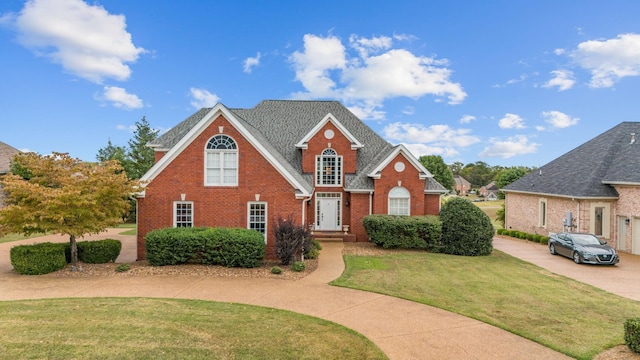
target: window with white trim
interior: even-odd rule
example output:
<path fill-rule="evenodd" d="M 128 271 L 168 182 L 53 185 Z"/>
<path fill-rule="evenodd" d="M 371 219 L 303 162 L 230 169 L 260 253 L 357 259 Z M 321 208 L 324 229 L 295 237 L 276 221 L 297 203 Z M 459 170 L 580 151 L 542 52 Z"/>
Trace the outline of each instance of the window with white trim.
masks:
<path fill-rule="evenodd" d="M 237 186 L 238 182 L 238 154 L 236 142 L 230 137 L 226 135 L 220 134 L 211 138 L 207 143 L 205 151 L 205 185 L 214 186 Z"/>
<path fill-rule="evenodd" d="M 174 204 L 174 209 L 173 213 L 174 221 L 174 227 L 193 227 L 193 202 L 177 201 Z"/>
<path fill-rule="evenodd" d="M 334 149 L 328 148 L 322 152 L 322 154 L 316 157 L 316 185 L 321 186 L 338 186 L 342 185 L 342 156 L 339 156 Z"/>
<path fill-rule="evenodd" d="M 267 227 L 267 202 L 248 202 L 248 229 L 252 229 L 262 233 L 265 238 L 266 243 Z"/>
<path fill-rule="evenodd" d="M 539 201 L 538 222 L 538 226 L 541 227 L 546 228 L 547 224 L 547 200 L 544 198 L 540 198 Z"/>
<path fill-rule="evenodd" d="M 389 215 L 410 215 L 410 194 L 408 190 L 403 187 L 394 187 L 389 193 L 389 202 L 388 211 Z"/>

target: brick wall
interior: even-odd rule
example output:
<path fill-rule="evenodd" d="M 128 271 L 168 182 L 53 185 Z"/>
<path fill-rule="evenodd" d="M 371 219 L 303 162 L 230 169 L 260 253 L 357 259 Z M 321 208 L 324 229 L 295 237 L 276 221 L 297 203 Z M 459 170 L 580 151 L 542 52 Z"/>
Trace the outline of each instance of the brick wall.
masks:
<path fill-rule="evenodd" d="M 386 167 L 382 170 L 380 178 L 374 180 L 374 184 L 375 188 L 373 214 L 388 214 L 388 197 L 389 191 L 395 187 L 399 186 L 398 183 L 410 192 L 410 215 L 423 215 L 426 208 L 425 203 L 426 198 L 424 194 L 425 181 L 419 178 L 419 172 L 400 152 L 395 158 L 390 161 Z M 393 166 L 398 162 L 404 163 L 404 171 L 398 173 Z"/>
<path fill-rule="evenodd" d="M 632 242 L 634 230 L 633 227 L 634 222 L 633 220 L 640 217 L 640 187 L 632 186 L 616 186 L 615 188 L 619 194 L 619 199 L 616 204 L 615 209 L 615 215 L 623 220 L 628 218 L 630 220 L 628 225 L 624 224 L 626 228 L 623 232 L 624 236 L 619 240 L 624 242 L 622 247 L 628 252 L 632 252 Z M 617 236 L 619 222 L 615 219 L 612 225 L 616 231 Z M 635 231 L 640 231 L 640 229 L 635 229 Z M 615 236 L 616 241 L 619 237 Z"/>
<path fill-rule="evenodd" d="M 285 217 L 291 213 L 298 223 L 302 222 L 302 200 L 295 199 L 295 190 L 276 169 L 272 167 L 254 147 L 244 139 L 241 135 L 223 116 L 219 116 L 211 125 L 190 144 L 152 181 L 147 185 L 144 198 L 138 200 L 138 259 L 145 259 L 144 240 L 146 233 L 154 229 L 169 227 L 173 226 L 173 201 L 181 201 L 181 194 L 185 194 L 185 201 L 194 201 L 194 226 L 247 227 L 247 202 L 256 201 L 256 194 L 260 194 L 260 201 L 267 202 L 268 215 L 267 236 L 267 252 L 273 254 L 275 241 L 272 231 L 273 220 L 279 215 Z M 238 146 L 238 187 L 224 187 L 204 186 L 204 154 L 206 144 L 211 137 L 219 133 L 218 126 L 224 126 L 223 133 L 233 138 Z"/>

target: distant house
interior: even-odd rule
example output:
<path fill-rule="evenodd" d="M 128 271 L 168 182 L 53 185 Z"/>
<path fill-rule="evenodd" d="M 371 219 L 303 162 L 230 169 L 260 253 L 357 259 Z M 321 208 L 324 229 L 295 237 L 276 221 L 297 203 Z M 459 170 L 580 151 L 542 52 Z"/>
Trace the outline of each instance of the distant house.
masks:
<path fill-rule="evenodd" d="M 4 142 L 0 141 L 0 176 L 4 175 L 9 172 L 11 162 L 13 158 L 16 154 L 20 152 L 18 149 L 12 147 Z M 4 192 L 0 190 L 0 207 L 4 206 Z"/>
<path fill-rule="evenodd" d="M 456 193 L 459 195 L 465 195 L 469 193 L 471 189 L 471 183 L 459 175 L 454 175 L 455 189 Z"/>
<path fill-rule="evenodd" d="M 369 214 L 419 215 L 439 214 L 441 196 L 447 191 L 403 145 L 392 146 L 337 101 L 311 101 L 267 100 L 250 109 L 228 108 L 222 104 L 199 110 L 151 143 L 156 155 L 156 163 L 141 179 L 147 183 L 138 200 L 138 259 L 145 259 L 145 235 L 151 230 L 168 227 L 242 227 L 256 230 L 264 235 L 268 254 L 275 255 L 275 237 L 272 226 L 276 218 L 292 215 L 298 224 L 311 225 L 317 238 L 337 237 L 345 241 L 369 241 L 361 220 Z"/>
<path fill-rule="evenodd" d="M 532 233 L 545 234 L 567 230 L 592 233 L 605 240 L 621 251 L 640 255 L 640 122 L 623 122 L 505 187 L 502 191 L 506 194 L 505 205 L 506 210 L 505 227 Z"/>
<path fill-rule="evenodd" d="M 499 190 L 495 182 L 492 182 L 480 188 L 478 192 L 482 196 L 486 198 L 484 199 L 491 200 L 497 200 L 498 198 L 498 192 Z"/>

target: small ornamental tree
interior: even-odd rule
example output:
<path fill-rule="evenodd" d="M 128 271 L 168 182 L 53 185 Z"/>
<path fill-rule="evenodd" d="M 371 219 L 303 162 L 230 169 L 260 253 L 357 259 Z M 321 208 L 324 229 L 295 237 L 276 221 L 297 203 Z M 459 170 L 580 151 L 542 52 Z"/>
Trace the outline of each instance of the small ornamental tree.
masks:
<path fill-rule="evenodd" d="M 301 257 L 303 252 L 311 248 L 312 244 L 312 240 L 310 230 L 306 227 L 299 225 L 297 225 L 292 215 L 290 215 L 285 218 L 278 216 L 273 227 L 275 236 L 276 254 L 283 265 L 287 265 L 294 261 L 297 254 Z"/>
<path fill-rule="evenodd" d="M 442 207 L 440 214 L 440 218 L 442 225 L 442 252 L 448 254 L 468 256 L 475 256 L 488 255 L 493 251 L 492 242 L 494 233 L 494 229 L 491 221 L 487 215 L 470 201 L 463 198 L 453 198 L 445 203 Z"/>
<path fill-rule="evenodd" d="M 20 233 L 26 235 L 49 232 L 69 235 L 71 248 L 71 263 L 75 265 L 78 259 L 76 239 L 87 234 L 97 234 L 109 227 L 122 223 L 122 214 L 126 212 L 130 205 L 129 198 L 139 186 L 138 182 L 129 180 L 118 161 L 106 161 L 99 164 L 83 162 L 64 153 L 55 153 L 44 156 L 33 153 L 21 153 L 14 156 L 12 168 L 22 169 L 28 177 L 10 173 L 0 179 L 6 194 L 5 203 L 8 205 L 0 210 L 0 235 L 8 233 Z"/>

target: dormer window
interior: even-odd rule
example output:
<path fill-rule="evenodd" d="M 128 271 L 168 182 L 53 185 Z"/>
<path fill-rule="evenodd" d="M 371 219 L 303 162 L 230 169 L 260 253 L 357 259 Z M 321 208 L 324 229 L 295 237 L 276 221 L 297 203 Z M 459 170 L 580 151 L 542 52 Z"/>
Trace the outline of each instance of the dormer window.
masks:
<path fill-rule="evenodd" d="M 342 186 L 342 156 L 339 156 L 334 149 L 328 148 L 323 151 L 321 155 L 316 157 L 316 186 Z"/>
<path fill-rule="evenodd" d="M 230 137 L 226 135 L 221 134 L 213 137 L 207 142 L 205 153 L 205 185 L 210 186 L 238 186 L 238 155 L 236 142 Z"/>

